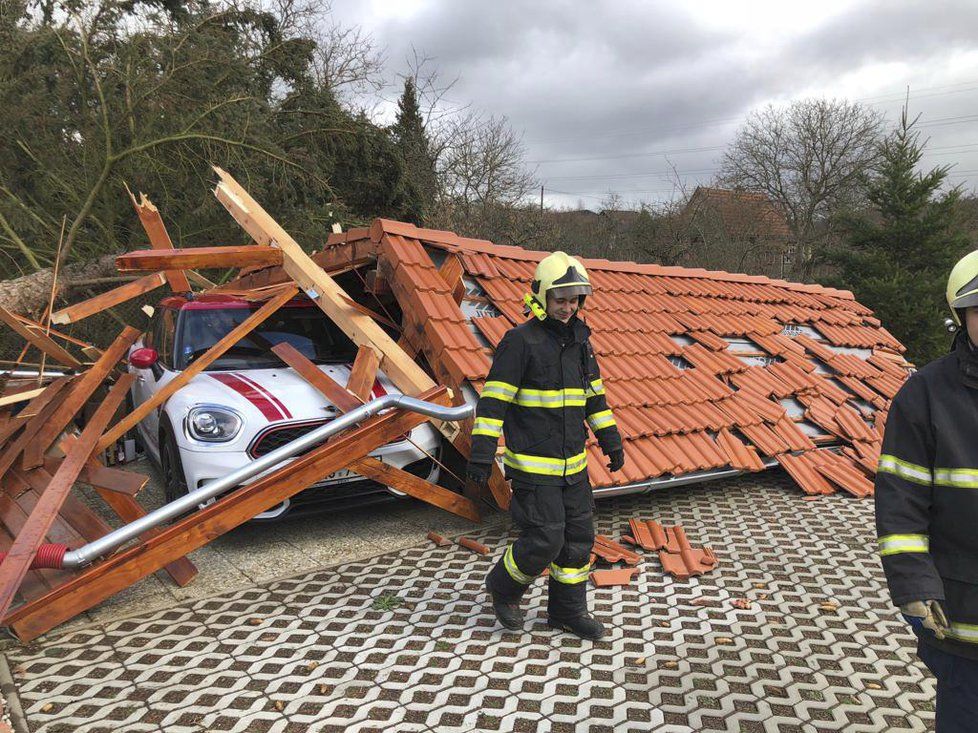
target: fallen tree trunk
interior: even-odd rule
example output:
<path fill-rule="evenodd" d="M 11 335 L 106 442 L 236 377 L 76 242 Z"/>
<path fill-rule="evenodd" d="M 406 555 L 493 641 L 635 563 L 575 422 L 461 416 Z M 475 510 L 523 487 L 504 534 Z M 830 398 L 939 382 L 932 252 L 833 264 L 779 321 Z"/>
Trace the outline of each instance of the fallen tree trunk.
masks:
<path fill-rule="evenodd" d="M 50 297 L 53 272 L 52 267 L 11 280 L 0 281 L 0 306 L 16 313 L 37 319 L 47 306 Z M 72 263 L 61 269 L 58 278 L 56 298 L 76 280 L 118 276 L 114 261 L 117 254 L 107 254 L 95 260 L 82 263 Z"/>

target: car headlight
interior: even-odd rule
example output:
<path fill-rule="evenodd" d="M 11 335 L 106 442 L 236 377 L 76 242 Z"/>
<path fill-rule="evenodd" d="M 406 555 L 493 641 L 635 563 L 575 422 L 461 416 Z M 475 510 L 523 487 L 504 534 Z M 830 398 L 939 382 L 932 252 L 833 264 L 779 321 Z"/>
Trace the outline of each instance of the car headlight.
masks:
<path fill-rule="evenodd" d="M 230 408 L 207 405 L 192 408 L 189 412 L 186 419 L 186 430 L 189 437 L 195 440 L 206 442 L 228 442 L 236 437 L 242 426 L 242 418 Z"/>

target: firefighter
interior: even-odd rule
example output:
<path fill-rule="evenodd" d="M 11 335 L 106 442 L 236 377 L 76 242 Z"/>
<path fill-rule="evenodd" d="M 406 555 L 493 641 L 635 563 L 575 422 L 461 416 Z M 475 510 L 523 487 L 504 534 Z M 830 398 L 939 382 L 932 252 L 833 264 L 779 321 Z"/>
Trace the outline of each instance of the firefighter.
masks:
<path fill-rule="evenodd" d="M 978 349 L 978 250 L 962 258 L 950 272 L 946 295 L 954 323 L 959 327 L 950 354 L 930 363 L 909 378 L 894 399 L 889 411 L 875 486 L 876 518 L 879 549 L 891 596 L 918 637 L 917 653 L 937 678 L 936 723 L 938 733 L 978 732 Z"/>
<path fill-rule="evenodd" d="M 619 471 L 625 463 L 622 442 L 613 415 L 608 408 L 596 359 L 590 344 L 588 328 L 576 315 L 591 290 L 588 274 L 577 259 L 556 251 L 539 262 L 531 290 L 523 299 L 532 315 L 527 322 L 507 332 L 498 346 L 478 404 L 467 477 L 482 488 L 487 485 L 500 434 L 506 436 L 503 463 L 513 490 L 511 515 L 521 533 L 516 542 L 508 547 L 485 580 L 498 621 L 508 629 L 520 630 L 525 622 L 519 601 L 531 582 L 549 566 L 548 625 L 592 640 L 604 635 L 604 626 L 588 614 L 587 587 L 594 536 L 592 491 L 588 480 L 585 420 L 596 437 L 612 471 Z"/>

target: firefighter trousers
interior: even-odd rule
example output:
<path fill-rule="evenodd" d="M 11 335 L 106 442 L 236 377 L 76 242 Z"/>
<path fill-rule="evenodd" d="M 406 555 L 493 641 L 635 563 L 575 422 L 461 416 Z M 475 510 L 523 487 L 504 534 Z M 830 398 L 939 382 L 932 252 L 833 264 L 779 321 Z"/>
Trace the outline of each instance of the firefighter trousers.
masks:
<path fill-rule="evenodd" d="M 978 660 L 972 659 L 949 653 L 922 642 L 918 642 L 918 655 L 936 677 L 936 733 L 973 733 L 978 730 Z"/>
<path fill-rule="evenodd" d="M 518 602 L 531 582 L 549 566 L 548 613 L 551 618 L 562 620 L 576 619 L 587 614 L 587 584 L 589 572 L 589 559 L 594 540 L 593 499 L 591 488 L 586 476 L 577 482 L 558 485 L 534 485 L 512 482 L 513 494 L 510 509 L 512 518 L 520 533 L 516 542 L 508 546 L 487 577 L 487 588 L 508 602 Z"/>

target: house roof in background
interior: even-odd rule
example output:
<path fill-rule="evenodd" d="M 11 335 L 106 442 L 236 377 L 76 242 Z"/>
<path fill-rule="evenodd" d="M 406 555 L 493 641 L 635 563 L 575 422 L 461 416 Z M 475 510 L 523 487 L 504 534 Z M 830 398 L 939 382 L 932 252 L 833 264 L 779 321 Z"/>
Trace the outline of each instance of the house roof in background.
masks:
<path fill-rule="evenodd" d="M 697 187 L 682 213 L 683 218 L 690 219 L 700 216 L 710 216 L 731 236 L 755 236 L 788 239 L 792 234 L 784 216 L 766 194 L 761 193 L 705 187 Z"/>

